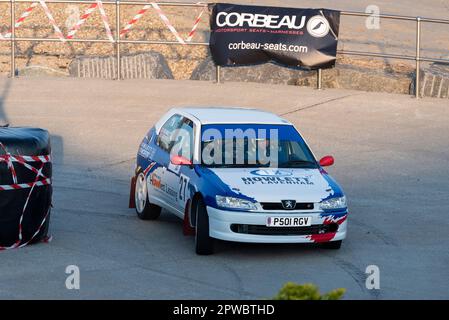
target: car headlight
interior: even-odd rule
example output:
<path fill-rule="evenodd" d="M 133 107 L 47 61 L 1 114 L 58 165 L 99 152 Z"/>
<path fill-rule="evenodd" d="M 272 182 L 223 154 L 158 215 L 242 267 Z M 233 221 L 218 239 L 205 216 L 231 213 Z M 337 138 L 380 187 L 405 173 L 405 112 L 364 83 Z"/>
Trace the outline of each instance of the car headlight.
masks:
<path fill-rule="evenodd" d="M 233 197 L 219 196 L 217 194 L 216 199 L 217 205 L 224 208 L 238 209 L 245 210 L 253 210 L 257 209 L 256 205 L 252 202 L 247 200 L 242 199 Z"/>
<path fill-rule="evenodd" d="M 344 196 L 342 197 L 338 197 L 329 199 L 321 202 L 320 204 L 320 208 L 323 210 L 342 209 L 347 207 L 346 197 Z"/>

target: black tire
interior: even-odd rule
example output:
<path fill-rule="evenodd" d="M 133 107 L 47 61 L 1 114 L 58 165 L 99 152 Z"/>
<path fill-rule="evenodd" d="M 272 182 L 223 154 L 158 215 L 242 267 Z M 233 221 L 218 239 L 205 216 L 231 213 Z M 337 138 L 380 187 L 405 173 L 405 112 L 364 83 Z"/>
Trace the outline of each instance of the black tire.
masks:
<path fill-rule="evenodd" d="M 49 212 L 45 222 L 42 226 L 42 227 L 38 234 L 30 241 L 30 244 L 34 244 L 42 241 L 47 237 L 49 232 L 50 218 L 50 212 Z"/>
<path fill-rule="evenodd" d="M 209 219 L 206 207 L 203 200 L 199 198 L 195 206 L 196 213 L 196 217 L 195 250 L 198 255 L 208 255 L 213 254 L 214 248 L 214 239 L 209 236 Z"/>
<path fill-rule="evenodd" d="M 135 199 L 136 203 L 135 207 L 138 217 L 142 220 L 155 220 L 159 218 L 161 211 L 161 207 L 151 203 L 148 200 L 148 195 L 146 187 L 146 179 L 143 173 L 141 171 L 136 178 Z M 143 179 L 143 182 L 145 185 L 143 198 L 141 200 L 141 204 L 137 204 L 138 196 L 138 192 L 143 191 L 138 189 L 138 184 L 142 182 L 138 179 Z"/>
<path fill-rule="evenodd" d="M 324 243 L 322 245 L 323 248 L 328 249 L 336 250 L 340 249 L 342 244 L 342 240 L 337 240 L 339 241 L 332 241 Z"/>

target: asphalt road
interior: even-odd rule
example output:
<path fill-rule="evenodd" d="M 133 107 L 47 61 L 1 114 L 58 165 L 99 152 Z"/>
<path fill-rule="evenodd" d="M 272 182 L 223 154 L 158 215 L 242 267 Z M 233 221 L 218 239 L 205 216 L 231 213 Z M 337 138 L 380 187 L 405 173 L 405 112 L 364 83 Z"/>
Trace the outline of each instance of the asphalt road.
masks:
<path fill-rule="evenodd" d="M 54 148 L 54 207 L 51 224 L 52 241 L 15 250 L 0 252 L 0 298 L 84 299 L 88 298 L 185 299 L 244 299 L 272 297 L 286 281 L 317 283 L 323 292 L 340 287 L 347 288 L 346 298 L 363 299 L 449 299 L 449 232 L 447 192 L 449 188 L 449 107 L 448 100 L 426 99 L 416 100 L 408 96 L 337 90 L 319 91 L 307 88 L 241 83 L 225 83 L 220 85 L 204 82 L 174 81 L 112 81 L 65 79 L 4 79 L 0 81 L 0 117 L 14 125 L 41 126 L 52 132 Z M 168 107 L 184 105 L 225 105 L 259 107 L 281 114 L 297 125 L 318 157 L 327 154 L 335 155 L 336 163 L 329 171 L 346 190 L 350 205 L 349 234 L 340 251 L 329 251 L 309 245 L 254 245 L 220 242 L 214 256 L 195 256 L 194 239 L 183 235 L 181 221 L 164 211 L 159 221 L 145 222 L 139 220 L 133 210 L 127 208 L 130 177 L 138 144 L 142 136 Z M 69 264 L 80 267 L 81 290 L 67 290 L 65 269 Z M 380 269 L 380 290 L 367 290 L 365 286 L 367 265 L 377 265 Z"/>

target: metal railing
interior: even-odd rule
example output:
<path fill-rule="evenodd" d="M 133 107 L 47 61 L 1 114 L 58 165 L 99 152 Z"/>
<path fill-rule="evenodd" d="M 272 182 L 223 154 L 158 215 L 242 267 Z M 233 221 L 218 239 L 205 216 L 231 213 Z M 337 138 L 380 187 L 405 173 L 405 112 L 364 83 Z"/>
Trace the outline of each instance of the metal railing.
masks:
<path fill-rule="evenodd" d="M 356 12 L 352 11 L 341 11 L 342 16 L 374 17 L 386 19 L 405 21 L 416 21 L 416 39 L 415 44 L 416 50 L 414 56 L 391 54 L 374 53 L 368 52 L 352 51 L 338 50 L 337 53 L 339 54 L 354 55 L 370 57 L 389 58 L 403 60 L 413 60 L 416 62 L 415 73 L 415 97 L 419 99 L 420 75 L 420 65 L 421 61 L 426 62 L 432 62 L 449 63 L 449 60 L 426 57 L 421 57 L 421 24 L 424 22 L 442 24 L 449 24 L 449 20 L 439 19 L 435 19 L 419 17 L 405 16 L 386 14 L 373 15 L 369 13 Z"/>
<path fill-rule="evenodd" d="M 107 39 L 70 39 L 66 38 L 64 42 L 87 43 L 113 43 L 115 46 L 116 64 L 117 80 L 121 80 L 121 68 L 120 64 L 121 48 L 121 44 L 172 45 L 205 46 L 209 46 L 209 42 L 187 42 L 183 45 L 177 41 L 155 40 L 133 40 L 121 39 L 120 33 L 121 29 L 120 20 L 120 10 L 122 6 L 148 5 L 152 3 L 141 1 L 134 1 L 106 0 L 101 3 L 107 5 L 114 5 L 116 18 L 115 25 L 115 30 L 113 42 Z M 16 42 L 34 41 L 39 42 L 59 42 L 62 40 L 58 38 L 16 37 L 15 25 L 16 21 L 15 15 L 16 7 L 16 3 L 31 3 L 39 1 L 37 0 L 0 0 L 0 3 L 10 3 L 10 22 L 11 38 L 1 41 L 10 41 L 10 77 L 14 77 L 16 68 L 15 63 L 16 56 L 15 49 Z M 161 7 L 198 7 L 202 8 L 207 7 L 207 3 L 190 3 L 168 2 L 158 2 L 157 4 Z M 44 0 L 48 4 L 95 4 L 96 0 Z"/>
<path fill-rule="evenodd" d="M 341 16 L 349 16 L 366 17 L 404 21 L 414 21 L 416 24 L 416 50 L 414 56 L 406 55 L 344 50 L 338 50 L 337 54 L 395 59 L 404 60 L 415 61 L 415 97 L 419 99 L 420 75 L 420 66 L 421 62 L 430 62 L 449 63 L 448 59 L 442 59 L 426 57 L 421 57 L 421 27 L 423 23 L 449 24 L 449 20 L 397 15 L 385 14 L 374 15 L 369 13 L 350 11 L 342 11 Z M 134 1 L 106 0 L 101 2 L 106 5 L 114 5 L 116 18 L 114 38 L 112 42 L 106 39 L 65 39 L 66 42 L 108 43 L 113 43 L 115 48 L 117 75 L 117 81 L 121 78 L 120 58 L 121 52 L 121 44 L 174 45 L 201 46 L 208 46 L 209 42 L 187 42 L 183 45 L 177 41 L 157 40 L 133 40 L 121 39 L 120 32 L 120 10 L 122 6 L 139 5 L 149 5 L 151 2 L 141 1 Z M 37 0 L 0 0 L 0 3 L 10 3 L 10 22 L 11 38 L 2 41 L 9 41 L 11 49 L 10 76 L 15 77 L 15 60 L 16 56 L 15 47 L 16 43 L 22 41 L 51 42 L 58 42 L 62 39 L 56 38 L 16 37 L 15 23 L 16 21 L 16 3 L 28 3 L 37 2 Z M 160 7 L 206 7 L 207 3 L 157 2 Z M 92 4 L 97 2 L 93 0 L 46 0 L 45 3 L 62 4 Z M 317 88 L 322 89 L 322 69 L 317 69 Z M 217 65 L 216 70 L 216 82 L 220 83 L 221 68 Z"/>

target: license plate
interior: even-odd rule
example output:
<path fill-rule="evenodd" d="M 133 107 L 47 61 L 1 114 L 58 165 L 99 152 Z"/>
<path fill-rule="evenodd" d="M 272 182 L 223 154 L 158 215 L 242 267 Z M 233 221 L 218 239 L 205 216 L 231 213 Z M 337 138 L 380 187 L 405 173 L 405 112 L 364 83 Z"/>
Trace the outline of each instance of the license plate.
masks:
<path fill-rule="evenodd" d="M 313 217 L 307 216 L 305 217 L 268 217 L 266 222 L 266 226 L 269 227 L 302 227 L 311 226 L 312 218 Z"/>

